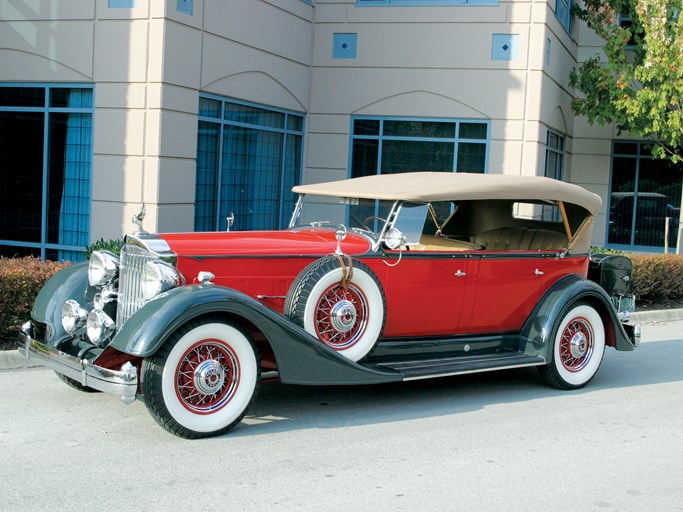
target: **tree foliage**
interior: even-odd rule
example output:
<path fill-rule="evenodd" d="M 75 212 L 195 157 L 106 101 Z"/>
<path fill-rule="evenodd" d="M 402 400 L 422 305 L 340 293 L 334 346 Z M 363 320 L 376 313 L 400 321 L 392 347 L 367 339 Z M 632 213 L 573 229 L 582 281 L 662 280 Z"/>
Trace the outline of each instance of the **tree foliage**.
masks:
<path fill-rule="evenodd" d="M 654 142 L 653 153 L 659 157 L 671 156 L 675 162 L 683 159 L 683 51 L 683 0 L 584 0 L 583 5 L 575 7 L 575 13 L 605 41 L 604 55 L 597 55 L 587 60 L 571 75 L 570 84 L 583 94 L 574 99 L 572 106 L 575 113 L 586 116 L 590 124 L 615 124 L 619 132 L 626 131 Z M 619 23 L 620 18 L 631 22 Z"/>

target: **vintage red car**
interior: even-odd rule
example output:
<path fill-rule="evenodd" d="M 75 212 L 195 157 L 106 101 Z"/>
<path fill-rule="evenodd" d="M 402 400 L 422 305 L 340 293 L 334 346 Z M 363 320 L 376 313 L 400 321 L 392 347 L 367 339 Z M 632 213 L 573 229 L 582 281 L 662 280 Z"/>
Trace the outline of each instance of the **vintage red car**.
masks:
<path fill-rule="evenodd" d="M 127 238 L 120 256 L 104 251 L 94 252 L 88 263 L 73 265 L 54 276 L 38 295 L 21 346 L 27 357 L 54 369 L 65 382 L 80 390 L 98 390 L 118 395 L 128 404 L 141 395 L 153 417 L 167 430 L 186 439 L 224 434 L 242 420 L 262 381 L 277 378 L 288 384 L 325 385 L 381 383 L 534 366 L 547 383 L 561 389 L 579 388 L 591 380 L 600 366 L 605 346 L 632 351 L 639 343 L 640 327 L 626 323 L 630 304 L 630 260 L 621 256 L 588 257 L 591 229 L 602 200 L 579 186 L 540 177 L 444 173 L 408 173 L 372 176 L 293 188 L 300 196 L 287 231 L 151 234 L 141 230 Z"/>

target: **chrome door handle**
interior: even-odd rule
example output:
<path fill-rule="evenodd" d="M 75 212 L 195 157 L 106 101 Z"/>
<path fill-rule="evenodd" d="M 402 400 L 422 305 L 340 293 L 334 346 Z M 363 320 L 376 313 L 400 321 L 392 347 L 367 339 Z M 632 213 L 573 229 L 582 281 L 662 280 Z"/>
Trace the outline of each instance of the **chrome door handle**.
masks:
<path fill-rule="evenodd" d="M 535 275 L 539 276 L 544 275 L 544 272 L 539 270 L 538 268 L 536 269 L 535 270 Z"/>
<path fill-rule="evenodd" d="M 459 268 L 456 273 L 454 275 L 458 277 L 461 277 L 466 276 L 466 273 L 461 271 Z"/>

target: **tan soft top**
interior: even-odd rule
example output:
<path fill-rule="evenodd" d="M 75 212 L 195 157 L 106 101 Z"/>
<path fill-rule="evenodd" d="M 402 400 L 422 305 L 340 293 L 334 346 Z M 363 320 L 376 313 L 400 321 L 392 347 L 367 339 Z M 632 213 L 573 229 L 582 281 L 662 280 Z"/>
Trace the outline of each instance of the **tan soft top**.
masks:
<path fill-rule="evenodd" d="M 440 172 L 412 172 L 396 174 L 375 175 L 332 182 L 297 186 L 292 189 L 295 193 L 364 199 L 399 200 L 421 202 L 495 199 L 561 201 L 581 206 L 593 215 L 597 214 L 601 204 L 601 198 L 579 186 L 545 177 Z"/>

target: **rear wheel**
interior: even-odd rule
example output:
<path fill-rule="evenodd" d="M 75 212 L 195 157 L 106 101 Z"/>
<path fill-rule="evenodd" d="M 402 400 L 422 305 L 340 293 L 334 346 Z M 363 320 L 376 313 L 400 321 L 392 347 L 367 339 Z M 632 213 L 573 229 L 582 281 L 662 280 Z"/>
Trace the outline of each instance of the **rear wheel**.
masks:
<path fill-rule="evenodd" d="M 548 365 L 538 369 L 546 382 L 557 389 L 576 389 L 584 386 L 594 377 L 602 361 L 605 347 L 605 332 L 604 325 L 599 313 L 590 304 L 578 303 L 571 308 L 562 319 L 554 336 L 553 361 Z"/>
<path fill-rule="evenodd" d="M 239 327 L 217 319 L 190 322 L 175 332 L 155 355 L 143 361 L 142 378 L 142 387 L 147 408 L 160 425 L 170 432 L 185 438 L 198 438 L 220 435 L 232 429 L 243 417 L 256 394 L 260 376 L 257 348 L 250 336 Z"/>

